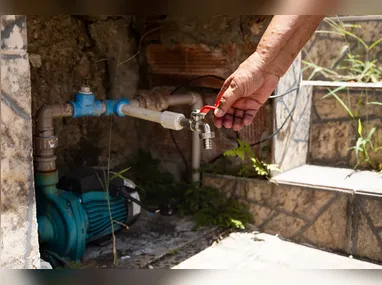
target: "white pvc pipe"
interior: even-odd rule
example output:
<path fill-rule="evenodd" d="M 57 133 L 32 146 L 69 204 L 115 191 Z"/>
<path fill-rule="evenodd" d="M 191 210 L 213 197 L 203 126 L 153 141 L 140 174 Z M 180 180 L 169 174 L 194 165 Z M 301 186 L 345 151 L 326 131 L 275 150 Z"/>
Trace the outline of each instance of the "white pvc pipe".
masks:
<path fill-rule="evenodd" d="M 122 113 L 128 116 L 129 116 L 153 122 L 160 123 L 161 121 L 161 116 L 162 112 L 156 111 L 151 110 L 134 106 L 127 104 L 126 104 L 122 106 Z"/>
<path fill-rule="evenodd" d="M 191 105 L 193 109 L 201 109 L 203 106 L 203 102 L 202 98 L 200 94 L 190 92 L 186 94 L 172 95 L 167 97 L 168 103 L 169 106 L 186 105 Z M 201 141 L 199 137 L 199 132 L 192 132 L 192 159 L 191 163 L 192 171 L 192 182 L 200 182 L 200 176 L 201 154 Z"/>
<path fill-rule="evenodd" d="M 194 109 L 201 109 L 203 106 L 203 100 L 200 94 L 189 92 L 191 93 L 172 95 L 166 97 L 168 106 L 189 105 Z M 134 107 L 140 104 L 136 100 L 132 100 L 131 104 L 123 107 L 123 113 L 127 115 L 155 122 L 160 123 L 160 112 L 152 111 L 147 109 Z M 192 182 L 199 182 L 200 180 L 201 151 L 201 141 L 198 132 L 192 132 L 192 173 Z"/>

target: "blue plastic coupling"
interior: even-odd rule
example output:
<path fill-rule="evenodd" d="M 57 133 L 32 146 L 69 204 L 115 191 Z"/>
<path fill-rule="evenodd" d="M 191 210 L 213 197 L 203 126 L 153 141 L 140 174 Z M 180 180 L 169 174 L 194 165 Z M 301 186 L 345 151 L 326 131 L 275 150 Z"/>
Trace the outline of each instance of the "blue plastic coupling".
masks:
<path fill-rule="evenodd" d="M 86 116 L 99 116 L 103 114 L 103 105 L 101 101 L 97 100 L 95 100 L 95 97 L 88 87 L 82 87 L 80 91 L 79 92 L 75 94 L 75 100 L 70 102 L 73 106 L 74 111 L 72 116 L 73 118 Z"/>
<path fill-rule="evenodd" d="M 122 109 L 124 105 L 127 105 L 131 103 L 126 99 L 124 98 L 120 100 L 117 104 L 115 110 L 116 114 L 117 114 L 122 117 L 123 116 L 125 116 L 125 114 L 123 114 Z"/>

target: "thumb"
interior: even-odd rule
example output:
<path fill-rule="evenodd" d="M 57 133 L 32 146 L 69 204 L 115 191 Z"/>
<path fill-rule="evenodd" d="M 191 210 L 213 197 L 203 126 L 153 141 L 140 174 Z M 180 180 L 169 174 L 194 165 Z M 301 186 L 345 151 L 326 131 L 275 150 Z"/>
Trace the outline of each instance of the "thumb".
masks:
<path fill-rule="evenodd" d="M 223 87 L 218 96 L 222 93 L 223 93 L 219 104 L 217 108 L 214 112 L 215 116 L 218 117 L 222 117 L 227 113 L 230 108 L 242 95 L 240 90 L 238 86 L 233 79 L 229 84 L 228 88 Z"/>

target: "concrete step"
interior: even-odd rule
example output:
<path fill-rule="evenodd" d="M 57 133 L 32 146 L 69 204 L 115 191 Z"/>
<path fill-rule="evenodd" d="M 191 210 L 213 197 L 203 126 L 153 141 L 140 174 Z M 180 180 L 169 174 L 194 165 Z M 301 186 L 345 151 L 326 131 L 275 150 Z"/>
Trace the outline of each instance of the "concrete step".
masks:
<path fill-rule="evenodd" d="M 327 252 L 281 240 L 278 237 L 267 234 L 254 232 L 248 233 L 233 233 L 215 245 L 211 246 L 197 254 L 175 266 L 171 269 L 270 269 L 281 268 L 304 269 L 382 269 L 382 266 Z"/>
<path fill-rule="evenodd" d="M 345 255 L 349 255 L 374 262 L 382 262 L 382 176 L 376 173 L 364 171 L 358 173 L 353 170 L 309 165 L 303 165 L 274 177 L 271 181 L 207 174 L 203 174 L 203 183 L 217 188 L 247 204 L 252 215 L 254 225 L 263 232 L 271 234 L 277 234 L 284 239 Z"/>

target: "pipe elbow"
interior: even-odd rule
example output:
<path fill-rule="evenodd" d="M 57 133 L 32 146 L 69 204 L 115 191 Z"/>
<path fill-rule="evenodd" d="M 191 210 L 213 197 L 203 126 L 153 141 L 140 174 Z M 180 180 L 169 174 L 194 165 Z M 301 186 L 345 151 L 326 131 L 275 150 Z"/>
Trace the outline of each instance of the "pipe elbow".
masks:
<path fill-rule="evenodd" d="M 191 92 L 191 94 L 193 98 L 193 100 L 192 105 L 193 109 L 201 109 L 203 106 L 203 97 L 200 95 L 202 94 Z"/>
<path fill-rule="evenodd" d="M 50 105 L 45 105 L 38 110 L 37 120 L 37 124 L 36 129 L 41 132 L 51 130 L 53 129 L 53 119 L 56 118 L 64 117 L 68 117 L 73 115 L 73 108 L 71 104 L 54 104 Z"/>

